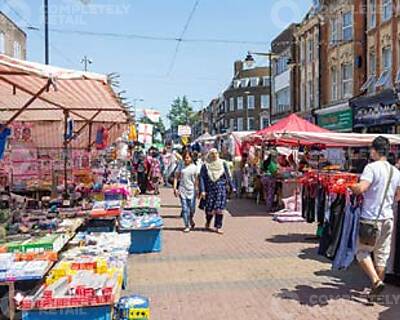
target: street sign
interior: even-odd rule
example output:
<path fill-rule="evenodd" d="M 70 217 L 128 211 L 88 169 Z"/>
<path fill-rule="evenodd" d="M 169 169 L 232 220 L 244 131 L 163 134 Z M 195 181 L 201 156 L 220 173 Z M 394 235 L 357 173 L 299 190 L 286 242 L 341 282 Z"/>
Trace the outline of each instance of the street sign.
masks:
<path fill-rule="evenodd" d="M 178 128 L 178 136 L 182 137 L 183 136 L 191 136 L 191 127 L 189 126 L 179 125 Z"/>

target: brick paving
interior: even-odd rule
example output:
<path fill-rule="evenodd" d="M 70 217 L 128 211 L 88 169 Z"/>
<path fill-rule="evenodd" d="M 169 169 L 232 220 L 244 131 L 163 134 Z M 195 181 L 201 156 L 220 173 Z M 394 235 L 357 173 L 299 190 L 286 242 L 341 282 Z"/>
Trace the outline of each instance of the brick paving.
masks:
<path fill-rule="evenodd" d="M 177 200 L 173 198 L 171 190 L 162 190 L 162 200 L 166 207 L 161 210 L 165 220 L 163 253 L 131 256 L 129 263 L 129 279 L 128 292 L 142 294 L 151 298 L 152 320 L 189 320 L 206 319 L 210 320 L 229 319 L 269 319 L 290 320 L 319 318 L 324 319 L 368 320 L 377 319 L 400 319 L 400 288 L 388 287 L 386 293 L 387 300 L 385 304 L 370 306 L 366 303 L 366 288 L 368 281 L 356 265 L 343 272 L 331 272 L 329 261 L 316 254 L 317 243 L 313 237 L 315 226 L 304 223 L 286 224 L 279 224 L 263 213 L 263 205 L 257 206 L 250 200 L 233 200 L 229 205 L 229 212 L 225 216 L 223 236 L 204 231 L 204 214 L 199 211 L 196 215 L 196 231 L 186 234 L 182 233 L 182 222 L 179 216 L 180 211 Z"/>

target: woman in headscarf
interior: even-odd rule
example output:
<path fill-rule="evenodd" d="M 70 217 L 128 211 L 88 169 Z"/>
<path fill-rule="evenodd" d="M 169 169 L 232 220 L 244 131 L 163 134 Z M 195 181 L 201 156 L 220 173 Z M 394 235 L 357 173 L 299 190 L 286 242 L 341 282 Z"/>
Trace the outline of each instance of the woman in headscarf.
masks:
<path fill-rule="evenodd" d="M 202 166 L 200 174 L 200 188 L 201 196 L 205 201 L 206 223 L 206 229 L 209 229 L 213 218 L 215 215 L 214 226 L 217 233 L 222 234 L 223 232 L 222 228 L 223 224 L 223 212 L 226 208 L 227 202 L 228 187 L 230 186 L 235 193 L 236 191 L 232 181 L 228 166 L 225 161 L 219 158 L 218 152 L 215 148 L 210 150 L 206 163 Z"/>

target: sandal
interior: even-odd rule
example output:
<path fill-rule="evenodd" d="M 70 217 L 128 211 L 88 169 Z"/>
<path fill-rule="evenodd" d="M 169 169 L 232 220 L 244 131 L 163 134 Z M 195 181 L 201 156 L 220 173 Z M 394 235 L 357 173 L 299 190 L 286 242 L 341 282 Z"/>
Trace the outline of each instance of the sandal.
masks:
<path fill-rule="evenodd" d="M 376 282 L 370 292 L 368 298 L 369 302 L 376 302 L 381 297 L 379 297 L 385 288 L 385 284 L 380 280 Z"/>

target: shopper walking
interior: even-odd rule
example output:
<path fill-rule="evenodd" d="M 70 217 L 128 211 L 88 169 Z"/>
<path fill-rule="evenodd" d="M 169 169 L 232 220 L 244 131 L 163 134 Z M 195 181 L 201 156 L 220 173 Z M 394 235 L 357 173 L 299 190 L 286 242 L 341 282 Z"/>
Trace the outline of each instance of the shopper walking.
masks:
<path fill-rule="evenodd" d="M 185 227 L 183 232 L 188 233 L 192 227 L 193 230 L 195 226 L 194 220 L 194 216 L 196 207 L 196 186 L 198 183 L 198 171 L 197 167 L 193 162 L 191 154 L 187 150 L 183 155 L 183 160 L 177 168 L 173 185 L 174 189 L 174 195 L 180 198 L 182 210 L 182 215 Z"/>
<path fill-rule="evenodd" d="M 161 166 L 159 158 L 159 153 L 157 149 L 154 148 L 149 151 L 149 157 L 147 158 L 148 166 L 148 177 L 149 187 L 153 190 L 155 195 L 159 195 L 159 186 L 162 179 L 162 177 Z"/>
<path fill-rule="evenodd" d="M 360 178 L 360 182 L 351 188 L 355 194 L 363 194 L 364 199 L 362 208 L 359 235 L 359 244 L 357 254 L 357 258 L 362 268 L 371 280 L 372 288 L 369 298 L 372 302 L 377 298 L 384 288 L 384 283 L 385 269 L 390 255 L 393 226 L 393 205 L 396 198 L 398 202 L 400 193 L 400 172 L 386 160 L 389 152 L 390 147 L 389 140 L 380 136 L 373 141 L 371 152 L 371 157 L 374 162 L 367 165 L 364 170 Z"/>
<path fill-rule="evenodd" d="M 223 212 L 226 208 L 227 203 L 228 187 L 232 188 L 233 192 L 237 192 L 234 187 L 228 167 L 225 161 L 219 158 L 218 150 L 214 149 L 211 149 L 206 162 L 202 167 L 200 174 L 200 186 L 201 196 L 205 201 L 206 223 L 206 229 L 209 229 L 213 218 L 215 215 L 214 226 L 216 231 L 221 234 L 223 233 L 222 227 L 223 225 Z"/>

